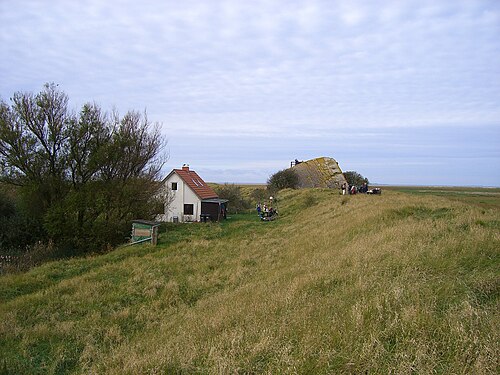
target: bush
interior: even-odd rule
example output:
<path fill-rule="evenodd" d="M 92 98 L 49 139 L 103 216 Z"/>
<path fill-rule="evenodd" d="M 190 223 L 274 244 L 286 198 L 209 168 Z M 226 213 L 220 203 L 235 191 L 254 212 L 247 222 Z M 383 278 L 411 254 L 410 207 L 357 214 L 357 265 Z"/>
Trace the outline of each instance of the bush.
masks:
<path fill-rule="evenodd" d="M 214 188 L 220 199 L 228 199 L 228 213 L 237 213 L 248 209 L 251 207 L 251 203 L 243 198 L 242 196 L 240 187 L 233 184 L 224 183 L 226 184 L 214 186 Z"/>
<path fill-rule="evenodd" d="M 369 180 L 363 176 L 359 173 L 354 171 L 346 171 L 348 172 L 344 172 L 344 176 L 348 184 L 352 186 L 360 186 L 364 184 L 362 183 L 366 183 L 368 186 Z"/>
<path fill-rule="evenodd" d="M 58 259 L 64 256 L 54 246 L 53 242 L 44 243 L 42 242 L 38 242 L 27 246 L 25 250 L 21 251 L 10 250 L 10 254 L 4 255 L 4 250 L 0 255 L 0 274 L 4 273 L 23 272 L 49 261 Z"/>
<path fill-rule="evenodd" d="M 15 199 L 0 191 L 0 255 L 13 255 L 25 250 L 29 245 L 38 241 L 44 237 L 44 232 L 42 227 L 42 223 L 19 207 Z"/>
<path fill-rule="evenodd" d="M 255 188 L 250 194 L 250 198 L 251 198 L 253 202 L 257 203 L 262 202 L 268 199 L 270 194 L 269 193 L 266 189 L 262 188 Z"/>
<path fill-rule="evenodd" d="M 296 189 L 299 183 L 299 178 L 295 171 L 291 169 L 286 169 L 279 171 L 274 174 L 270 176 L 267 182 L 268 190 L 274 193 L 280 190 L 287 188 Z"/>

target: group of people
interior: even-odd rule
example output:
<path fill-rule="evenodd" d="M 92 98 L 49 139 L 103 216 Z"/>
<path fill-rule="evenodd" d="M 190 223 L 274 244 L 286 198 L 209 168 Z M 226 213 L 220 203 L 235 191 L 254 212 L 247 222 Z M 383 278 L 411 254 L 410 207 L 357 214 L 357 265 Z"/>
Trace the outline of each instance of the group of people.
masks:
<path fill-rule="evenodd" d="M 343 183 L 341 187 L 342 191 L 342 195 L 344 195 L 348 194 L 353 195 L 358 193 L 368 193 L 368 184 L 365 182 L 359 188 L 354 185 L 350 185 L 346 183 Z"/>
<path fill-rule="evenodd" d="M 257 211 L 259 215 L 260 216 L 263 212 L 268 213 L 277 213 L 277 212 L 272 206 L 270 207 L 265 204 L 261 205 L 261 203 L 258 203 L 256 207 Z"/>
<path fill-rule="evenodd" d="M 260 205 L 262 204 L 260 203 L 258 203 L 256 207 L 257 212 L 260 218 L 267 217 L 277 215 L 278 211 L 271 206 L 267 206 L 267 204 Z"/>

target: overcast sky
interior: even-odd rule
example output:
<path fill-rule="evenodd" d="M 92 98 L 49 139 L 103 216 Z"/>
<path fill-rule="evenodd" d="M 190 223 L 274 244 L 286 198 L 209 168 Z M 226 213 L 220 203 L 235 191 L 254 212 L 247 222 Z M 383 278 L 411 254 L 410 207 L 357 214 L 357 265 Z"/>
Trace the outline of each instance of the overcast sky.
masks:
<path fill-rule="evenodd" d="M 374 182 L 391 184 L 500 186 L 500 1 L 461 0 L 375 1 L 256 0 L 144 1 L 0 0 L 0 96 L 7 102 L 15 91 L 40 91 L 45 82 L 55 82 L 69 95 L 73 109 L 77 110 L 84 102 L 95 101 L 108 111 L 115 107 L 122 115 L 128 110 L 146 110 L 151 120 L 160 122 L 169 142 L 170 159 L 164 173 L 187 163 L 209 182 L 265 182 L 270 174 L 287 167 L 292 159 L 305 160 L 321 156 L 333 156 L 344 170 L 356 170 Z"/>

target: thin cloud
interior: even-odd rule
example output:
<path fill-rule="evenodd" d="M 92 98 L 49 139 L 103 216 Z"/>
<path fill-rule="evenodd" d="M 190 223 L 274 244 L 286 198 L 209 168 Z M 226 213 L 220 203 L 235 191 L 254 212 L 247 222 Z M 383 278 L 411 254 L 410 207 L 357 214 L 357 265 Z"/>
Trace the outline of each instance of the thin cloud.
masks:
<path fill-rule="evenodd" d="M 500 126 L 500 70 L 498 66 L 500 46 L 500 3 L 493 1 L 329 1 L 183 1 L 107 2 L 97 1 L 73 2 L 58 0 L 48 2 L 7 0 L 0 3 L 0 41 L 4 52 L 0 57 L 0 94 L 5 100 L 18 90 L 38 91 L 44 82 L 57 82 L 67 92 L 75 108 L 88 101 L 96 101 L 108 110 L 115 106 L 121 111 L 147 108 L 150 118 L 163 124 L 163 131 L 173 140 L 189 143 L 189 148 L 201 148 L 205 139 L 248 139 L 239 148 L 255 149 L 254 139 L 278 150 L 273 160 L 286 160 L 298 154 L 297 147 L 313 156 L 318 139 L 333 139 L 347 130 L 364 133 L 379 129 L 395 133 L 420 129 L 431 132 L 435 127 L 469 129 Z M 233 160 L 242 168 L 244 160 L 227 154 L 223 147 L 215 152 L 214 163 L 226 165 L 226 159 Z M 171 152 L 173 163 L 186 158 L 182 153 L 186 144 Z M 362 150 L 367 140 L 360 136 L 354 139 Z M 390 146 L 381 139 L 380 152 L 388 152 Z M 253 157 L 264 162 L 267 156 L 262 153 Z M 485 139 L 489 145 L 498 144 L 498 139 Z M 326 145 L 316 151 L 327 155 Z M 349 152 L 340 147 L 329 152 Z M 333 155 L 345 160 L 353 156 Z M 261 178 L 267 178 L 267 168 Z"/>

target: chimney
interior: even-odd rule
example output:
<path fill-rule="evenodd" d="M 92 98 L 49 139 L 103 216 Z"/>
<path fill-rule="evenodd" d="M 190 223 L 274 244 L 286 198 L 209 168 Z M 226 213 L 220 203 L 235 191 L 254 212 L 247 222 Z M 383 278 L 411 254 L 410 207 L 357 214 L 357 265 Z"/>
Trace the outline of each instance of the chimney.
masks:
<path fill-rule="evenodd" d="M 182 170 L 187 171 L 189 171 L 189 164 L 183 164 L 182 169 Z"/>

